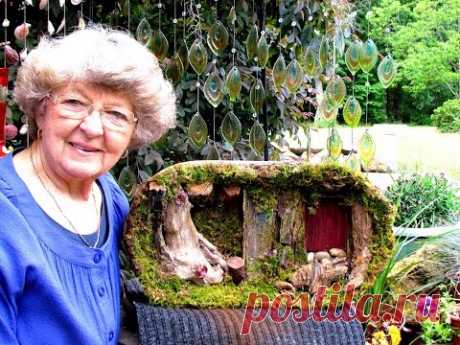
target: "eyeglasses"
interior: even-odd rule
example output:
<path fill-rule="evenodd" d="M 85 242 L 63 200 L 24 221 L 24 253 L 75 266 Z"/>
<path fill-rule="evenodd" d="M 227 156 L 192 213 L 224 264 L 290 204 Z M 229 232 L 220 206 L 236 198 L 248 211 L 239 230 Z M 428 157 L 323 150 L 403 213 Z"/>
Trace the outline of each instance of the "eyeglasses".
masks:
<path fill-rule="evenodd" d="M 95 111 L 94 104 L 91 104 L 85 97 L 74 94 L 69 94 L 65 95 L 55 95 L 49 97 L 58 108 L 62 117 L 77 120 L 83 120 Z M 133 124 L 134 124 L 138 121 L 133 112 L 120 106 L 109 106 L 98 109 L 102 124 L 106 129 L 124 133 L 130 130 Z"/>

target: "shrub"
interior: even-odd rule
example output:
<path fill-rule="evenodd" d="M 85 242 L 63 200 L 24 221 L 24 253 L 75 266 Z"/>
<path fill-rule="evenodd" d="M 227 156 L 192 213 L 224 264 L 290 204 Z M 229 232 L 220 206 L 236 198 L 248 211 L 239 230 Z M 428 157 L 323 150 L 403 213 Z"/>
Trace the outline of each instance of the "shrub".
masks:
<path fill-rule="evenodd" d="M 438 226 L 455 223 L 458 217 L 460 210 L 460 197 L 456 195 L 457 190 L 449 182 L 445 177 L 431 174 L 415 174 L 408 176 L 402 176 L 396 180 L 394 184 L 387 190 L 386 195 L 398 208 L 398 213 L 395 222 L 395 226 L 416 227 L 427 227 Z"/>
<path fill-rule="evenodd" d="M 434 125 L 442 132 L 460 132 L 460 98 L 447 100 L 443 105 L 435 109 L 432 118 Z"/>

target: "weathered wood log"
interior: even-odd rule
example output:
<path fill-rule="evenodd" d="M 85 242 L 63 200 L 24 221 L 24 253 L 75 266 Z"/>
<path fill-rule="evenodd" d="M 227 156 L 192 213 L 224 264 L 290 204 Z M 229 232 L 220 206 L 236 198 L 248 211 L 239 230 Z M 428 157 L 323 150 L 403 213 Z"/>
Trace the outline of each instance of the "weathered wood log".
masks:
<path fill-rule="evenodd" d="M 232 278 L 232 281 L 237 285 L 239 284 L 247 278 L 247 275 L 244 262 L 244 259 L 240 257 L 235 256 L 233 257 L 228 258 L 226 262 L 228 267 L 228 271 Z"/>
<path fill-rule="evenodd" d="M 195 185 L 189 185 L 185 188 L 187 193 L 190 197 L 203 196 L 208 196 L 212 193 L 213 189 L 213 184 L 209 182 L 199 184 Z"/>
<path fill-rule="evenodd" d="M 280 243 L 284 245 L 288 245 L 295 249 L 299 243 L 303 247 L 304 225 L 304 208 L 300 193 L 295 191 L 287 191 L 280 194 L 278 203 L 277 212 L 279 220 L 279 233 Z"/>

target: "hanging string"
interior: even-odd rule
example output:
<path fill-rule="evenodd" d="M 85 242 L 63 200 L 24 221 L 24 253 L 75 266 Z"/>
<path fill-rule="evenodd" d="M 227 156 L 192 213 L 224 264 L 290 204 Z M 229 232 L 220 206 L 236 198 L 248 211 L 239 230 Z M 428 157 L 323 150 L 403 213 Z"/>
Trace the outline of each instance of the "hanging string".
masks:
<path fill-rule="evenodd" d="M 63 33 L 65 37 L 66 35 L 66 5 L 64 0 L 63 9 L 64 22 Z"/>
<path fill-rule="evenodd" d="M 177 26 L 177 7 L 176 0 L 174 0 L 173 3 L 173 8 L 174 6 L 173 12 L 174 10 L 173 25 L 173 44 L 174 54 L 176 54 L 176 50 L 177 48 L 176 44 Z"/>
<path fill-rule="evenodd" d="M 93 0 L 91 0 L 90 3 L 90 21 L 93 22 L 94 22 L 94 5 Z M 129 0 L 128 3 L 129 5 Z"/>
<path fill-rule="evenodd" d="M 366 94 L 365 115 L 365 123 L 367 127 L 368 121 L 368 117 L 369 97 L 370 88 L 369 77 L 369 73 L 366 73 L 366 82 L 365 86 Z M 371 0 L 368 0 L 368 11 L 366 16 L 367 18 L 367 38 L 369 41 L 370 35 L 370 22 L 371 4 Z"/>
<path fill-rule="evenodd" d="M 158 30 L 161 31 L 161 11 L 162 5 L 161 0 L 159 0 L 158 3 Z"/>
<path fill-rule="evenodd" d="M 233 46 L 231 52 L 232 50 L 232 58 L 233 66 L 235 66 L 235 62 L 236 46 L 236 20 L 234 20 L 232 24 L 233 24 Z M 237 1 L 233 0 L 233 8 L 236 14 L 236 2 Z"/>
<path fill-rule="evenodd" d="M 131 30 L 131 7 L 130 0 L 127 0 L 127 11 L 128 19 L 127 17 L 128 21 L 127 25 L 128 27 L 128 32 L 132 31 Z"/>
<path fill-rule="evenodd" d="M 7 17 L 7 0 L 4 1 L 5 7 L 5 17 L 3 21 L 2 25 L 4 29 L 4 43 L 3 47 L 4 49 L 4 56 L 6 57 L 6 45 L 8 41 L 7 38 L 7 29 L 9 25 L 9 21 Z M 6 69 L 6 59 L 5 57 L 4 60 L 4 66 Z"/>

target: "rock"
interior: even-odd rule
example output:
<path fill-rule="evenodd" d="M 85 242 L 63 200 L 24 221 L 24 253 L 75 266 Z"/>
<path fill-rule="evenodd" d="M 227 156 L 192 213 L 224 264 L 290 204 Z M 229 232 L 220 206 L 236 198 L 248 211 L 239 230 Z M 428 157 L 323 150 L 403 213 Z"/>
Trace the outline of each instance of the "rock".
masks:
<path fill-rule="evenodd" d="M 315 254 L 313 252 L 309 252 L 307 255 L 307 261 L 308 263 L 312 263 L 314 260 Z"/>
<path fill-rule="evenodd" d="M 337 257 L 332 259 L 332 264 L 335 265 L 341 264 L 343 263 L 347 263 L 347 258 L 345 257 Z"/>
<path fill-rule="evenodd" d="M 235 256 L 231 257 L 226 260 L 228 271 L 232 278 L 233 282 L 237 285 L 247 278 L 247 275 L 243 258 Z"/>
<path fill-rule="evenodd" d="M 346 257 L 346 252 L 344 250 L 337 248 L 333 248 L 329 250 L 329 254 L 334 257 Z"/>
<path fill-rule="evenodd" d="M 326 267 L 327 266 L 333 267 L 332 266 L 332 260 L 329 258 L 323 258 L 321 261 L 321 265 Z"/>
<path fill-rule="evenodd" d="M 321 252 L 316 252 L 315 255 L 315 259 L 319 261 L 320 261 L 325 258 L 330 258 L 330 256 L 328 252 L 324 251 L 319 251 Z"/>

